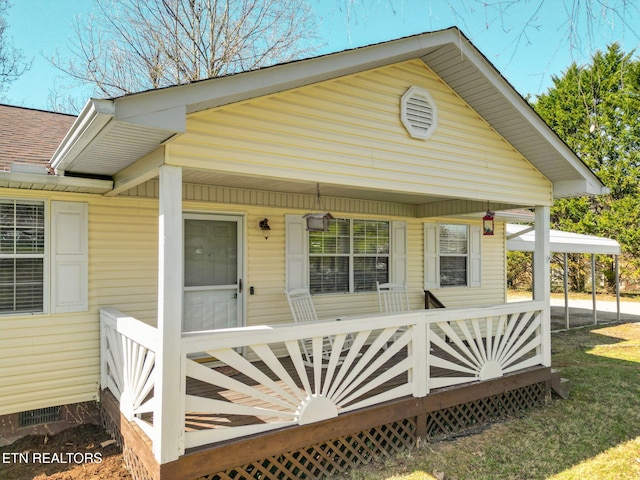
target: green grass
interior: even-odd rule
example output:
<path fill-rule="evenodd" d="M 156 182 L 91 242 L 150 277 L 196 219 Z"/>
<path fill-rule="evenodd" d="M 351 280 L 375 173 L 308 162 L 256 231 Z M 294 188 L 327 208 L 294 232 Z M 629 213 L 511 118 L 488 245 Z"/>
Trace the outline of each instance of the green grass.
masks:
<path fill-rule="evenodd" d="M 458 439 L 424 444 L 415 449 L 401 453 L 384 463 L 370 466 L 347 474 L 344 478 L 368 480 L 375 479 L 413 480 L 432 479 L 444 480 L 549 479 L 553 480 L 584 479 L 610 480 L 640 479 L 640 323 L 630 323 L 602 328 L 579 329 L 557 333 L 552 336 L 553 367 L 562 370 L 562 376 L 570 380 L 571 394 L 568 400 L 554 399 L 549 406 L 531 411 L 524 416 L 493 425 L 482 433 Z"/>

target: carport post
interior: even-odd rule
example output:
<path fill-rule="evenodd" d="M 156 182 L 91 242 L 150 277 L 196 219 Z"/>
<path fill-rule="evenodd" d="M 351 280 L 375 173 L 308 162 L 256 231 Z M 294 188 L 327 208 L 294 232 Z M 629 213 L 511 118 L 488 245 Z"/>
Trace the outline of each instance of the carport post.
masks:
<path fill-rule="evenodd" d="M 593 315 L 594 323 L 596 326 L 598 322 L 597 318 L 596 297 L 596 268 L 595 255 L 591 253 L 591 265 L 592 287 L 592 295 Z"/>
<path fill-rule="evenodd" d="M 621 319 L 620 316 L 620 300 L 619 277 L 619 256 L 614 254 L 615 276 L 616 301 L 617 311 L 617 320 L 619 323 Z"/>
<path fill-rule="evenodd" d="M 563 256 L 564 264 L 564 273 L 563 277 L 564 287 L 564 306 L 565 314 L 566 328 L 569 329 L 570 327 L 569 311 L 569 307 L 568 300 L 569 302 L 568 269 L 568 253 L 565 252 Z"/>

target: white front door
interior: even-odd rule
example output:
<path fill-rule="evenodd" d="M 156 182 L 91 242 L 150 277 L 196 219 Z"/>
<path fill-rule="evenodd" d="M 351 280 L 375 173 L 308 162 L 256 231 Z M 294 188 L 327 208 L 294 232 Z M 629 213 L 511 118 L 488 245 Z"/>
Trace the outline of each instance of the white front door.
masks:
<path fill-rule="evenodd" d="M 184 219 L 184 297 L 183 332 L 189 332 L 238 327 L 243 325 L 242 246 L 242 217 L 233 216 L 186 214 Z"/>

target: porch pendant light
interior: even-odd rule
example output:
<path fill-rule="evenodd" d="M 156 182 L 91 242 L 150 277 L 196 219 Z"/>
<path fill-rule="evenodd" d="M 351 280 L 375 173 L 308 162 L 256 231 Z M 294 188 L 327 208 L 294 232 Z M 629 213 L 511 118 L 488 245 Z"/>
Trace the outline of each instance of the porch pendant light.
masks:
<path fill-rule="evenodd" d="M 489 205 L 488 205 L 486 213 L 483 219 L 483 235 L 494 235 L 494 212 L 489 211 Z"/>
<path fill-rule="evenodd" d="M 328 231 L 329 225 L 330 220 L 334 218 L 329 212 L 323 213 L 316 213 L 312 212 L 302 216 L 306 221 L 306 231 Z M 322 210 L 319 182 L 317 185 L 316 198 L 317 206 L 318 210 Z"/>

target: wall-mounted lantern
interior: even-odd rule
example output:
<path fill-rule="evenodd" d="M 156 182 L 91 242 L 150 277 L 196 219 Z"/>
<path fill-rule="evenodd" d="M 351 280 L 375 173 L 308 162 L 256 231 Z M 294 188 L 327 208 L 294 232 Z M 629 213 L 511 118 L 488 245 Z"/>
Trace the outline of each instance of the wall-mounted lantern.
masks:
<path fill-rule="evenodd" d="M 303 217 L 306 221 L 306 231 L 328 231 L 329 225 L 330 220 L 334 218 L 329 212 L 323 213 L 312 213 L 305 214 Z M 316 196 L 317 206 L 320 211 L 322 209 L 319 184 L 318 182 Z"/>
<path fill-rule="evenodd" d="M 271 229 L 268 223 L 268 220 L 269 219 L 265 218 L 259 221 L 259 227 L 261 230 L 265 239 L 268 239 L 270 234 Z"/>
<path fill-rule="evenodd" d="M 483 218 L 483 235 L 494 235 L 494 212 L 491 212 L 488 208 L 487 211 L 484 217 Z"/>

